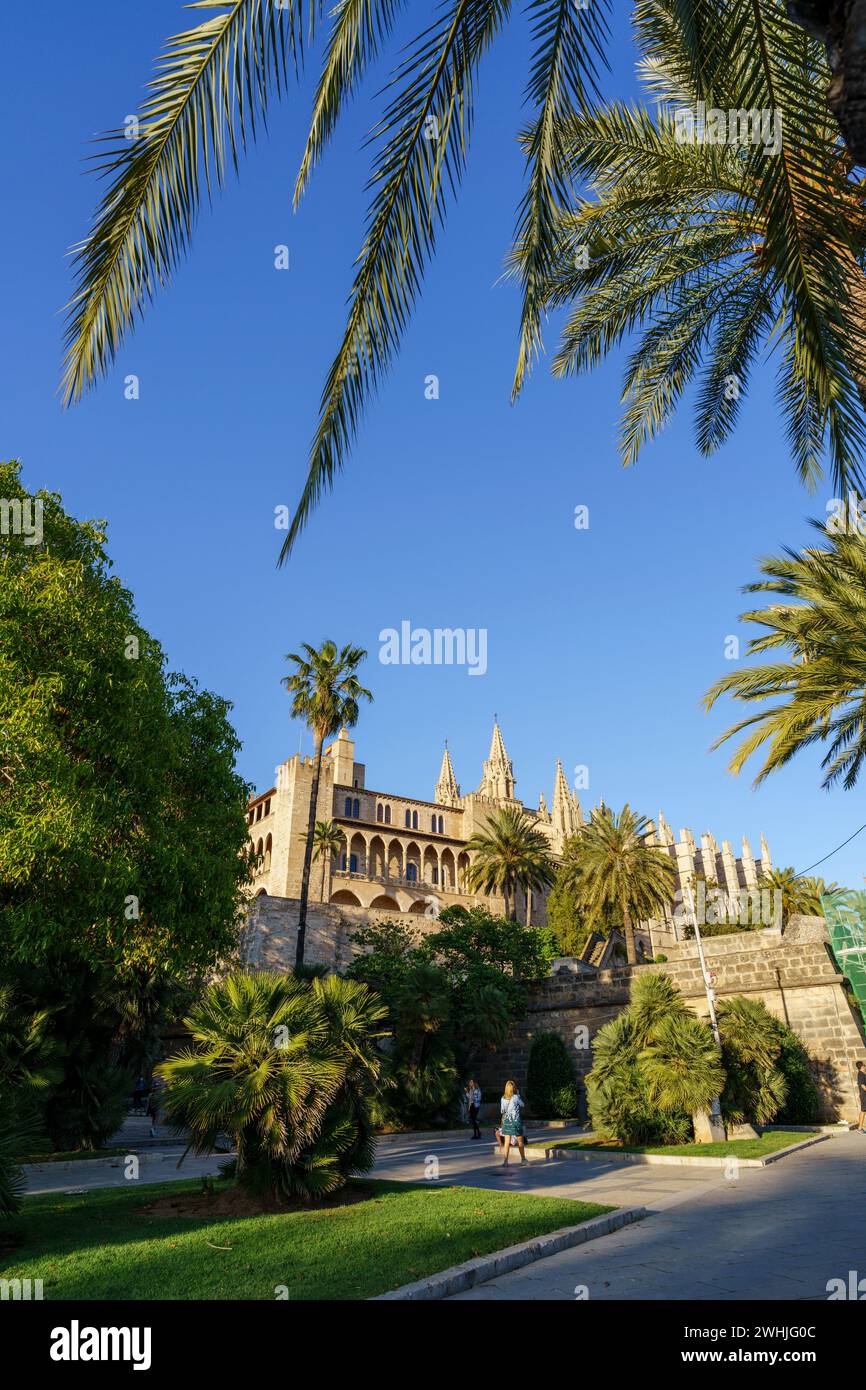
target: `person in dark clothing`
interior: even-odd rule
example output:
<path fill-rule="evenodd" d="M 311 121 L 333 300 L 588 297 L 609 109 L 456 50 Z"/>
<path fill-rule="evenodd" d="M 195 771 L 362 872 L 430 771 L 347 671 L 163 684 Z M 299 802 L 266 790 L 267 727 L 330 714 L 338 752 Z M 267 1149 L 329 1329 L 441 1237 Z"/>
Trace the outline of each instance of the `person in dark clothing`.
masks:
<path fill-rule="evenodd" d="M 478 1123 L 481 1101 L 481 1092 L 474 1078 L 470 1078 L 466 1088 L 469 1120 L 473 1127 L 472 1140 L 480 1140 L 482 1136 Z"/>
<path fill-rule="evenodd" d="M 860 1060 L 857 1065 L 858 1067 L 858 1074 L 857 1079 L 858 1083 L 859 1101 L 860 1110 L 858 1126 L 858 1132 L 866 1134 L 866 1062 Z"/>

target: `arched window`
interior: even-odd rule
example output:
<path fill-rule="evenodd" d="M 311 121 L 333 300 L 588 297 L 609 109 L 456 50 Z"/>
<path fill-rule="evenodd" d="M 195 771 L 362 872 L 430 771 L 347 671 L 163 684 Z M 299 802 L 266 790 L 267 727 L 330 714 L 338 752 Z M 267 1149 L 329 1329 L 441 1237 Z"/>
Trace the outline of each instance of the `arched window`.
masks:
<path fill-rule="evenodd" d="M 433 865 L 432 870 L 432 881 L 434 885 L 438 885 L 439 879 L 439 873 L 438 866 Z"/>
<path fill-rule="evenodd" d="M 409 861 L 406 866 L 406 879 L 411 882 L 417 881 L 417 867 L 415 863 L 411 861 Z"/>
<path fill-rule="evenodd" d="M 390 805 L 385 807 L 385 815 L 384 819 L 386 824 L 391 824 L 391 809 Z"/>
<path fill-rule="evenodd" d="M 444 833 L 444 818 L 440 815 L 438 818 L 438 833 L 440 834 Z"/>
<path fill-rule="evenodd" d="M 352 813 L 352 802 L 351 798 L 346 797 L 344 804 L 344 815 L 347 817 L 351 817 Z"/>
<path fill-rule="evenodd" d="M 382 822 L 384 818 L 384 813 L 382 804 L 377 804 L 376 818 L 378 822 Z"/>
<path fill-rule="evenodd" d="M 418 826 L 418 815 L 417 811 L 412 813 L 412 828 L 417 830 Z"/>
<path fill-rule="evenodd" d="M 431 829 L 434 834 L 437 829 L 437 818 L 435 815 L 431 817 Z"/>
<path fill-rule="evenodd" d="M 411 828 L 411 813 L 408 808 L 405 813 L 405 824 L 406 828 Z"/>
<path fill-rule="evenodd" d="M 360 804 L 358 799 L 354 799 L 352 805 L 352 814 L 354 818 L 360 818 Z"/>
<path fill-rule="evenodd" d="M 265 843 L 264 852 L 264 868 L 266 871 L 270 869 L 271 865 L 272 849 L 272 836 L 269 834 Z"/>

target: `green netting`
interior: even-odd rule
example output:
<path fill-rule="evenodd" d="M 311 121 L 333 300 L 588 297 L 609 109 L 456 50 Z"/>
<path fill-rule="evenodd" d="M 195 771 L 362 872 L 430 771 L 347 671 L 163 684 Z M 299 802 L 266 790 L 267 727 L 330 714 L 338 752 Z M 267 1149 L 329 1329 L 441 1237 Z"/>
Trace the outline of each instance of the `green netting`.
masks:
<path fill-rule="evenodd" d="M 864 1018 L 866 1020 L 866 892 L 852 892 L 845 895 L 844 903 L 825 895 L 821 900 L 832 949 L 839 971 L 847 978 L 856 997 Z"/>

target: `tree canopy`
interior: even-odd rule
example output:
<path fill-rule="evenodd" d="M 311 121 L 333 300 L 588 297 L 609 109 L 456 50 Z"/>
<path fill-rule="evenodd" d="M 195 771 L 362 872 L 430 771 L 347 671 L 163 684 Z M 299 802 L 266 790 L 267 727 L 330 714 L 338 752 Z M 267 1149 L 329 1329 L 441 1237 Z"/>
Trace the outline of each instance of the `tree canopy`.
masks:
<path fill-rule="evenodd" d="M 112 571 L 103 525 L 70 517 L 57 494 L 25 492 L 17 463 L 0 464 L 0 496 L 40 516 L 41 540 L 8 527 L 0 540 L 0 945 L 8 962 L 32 963 L 69 952 L 98 968 L 182 971 L 207 968 L 234 946 L 243 887 L 248 875 L 245 805 L 249 789 L 234 768 L 239 744 L 228 717 L 230 704 L 179 674 L 169 674 L 160 644 L 139 623 L 131 594 Z"/>

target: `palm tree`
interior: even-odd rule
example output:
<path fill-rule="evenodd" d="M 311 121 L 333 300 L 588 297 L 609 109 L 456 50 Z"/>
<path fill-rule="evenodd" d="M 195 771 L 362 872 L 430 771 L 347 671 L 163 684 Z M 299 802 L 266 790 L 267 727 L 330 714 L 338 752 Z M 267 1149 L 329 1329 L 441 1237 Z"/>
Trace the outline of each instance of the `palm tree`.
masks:
<path fill-rule="evenodd" d="M 321 28 L 323 4 L 292 0 L 200 0 L 213 13 L 202 25 L 169 38 L 139 117 L 105 137 L 97 169 L 107 184 L 90 233 L 76 249 L 76 285 L 69 309 L 64 396 L 76 400 L 110 365 L 133 325 L 187 250 L 200 204 L 222 185 L 264 123 L 271 99 L 283 96 L 295 59 Z M 303 494 L 283 549 L 286 556 L 316 501 L 345 460 L 366 401 L 382 382 L 414 307 L 449 199 L 459 185 L 468 154 L 478 69 L 511 17 L 511 0 L 447 0 L 440 6 L 426 5 L 416 38 L 399 48 L 399 59 L 385 87 L 384 110 L 372 136 L 371 205 L 351 293 L 346 329 L 326 381 Z M 603 60 L 609 0 L 594 0 L 586 9 L 570 0 L 524 0 L 533 40 L 526 93 L 531 140 L 524 193 L 517 213 L 519 233 L 528 250 L 517 378 L 522 377 L 538 347 L 540 312 L 537 290 L 556 193 L 566 181 L 558 132 L 561 119 L 581 106 L 595 88 L 596 64 Z M 399 0 L 346 0 L 332 9 L 311 121 L 294 191 L 296 206 L 351 97 L 387 43 L 401 6 Z"/>
<path fill-rule="evenodd" d="M 827 545 L 764 559 L 760 568 L 765 577 L 745 587 L 745 592 L 761 592 L 792 599 L 792 603 L 774 602 L 743 614 L 741 620 L 755 624 L 761 633 L 749 641 L 748 654 L 773 652 L 771 662 L 731 671 L 708 691 L 704 701 L 708 711 L 722 695 L 729 694 L 746 703 L 759 705 L 758 712 L 736 723 L 715 741 L 714 748 L 748 730 L 729 762 L 729 769 L 736 774 L 759 748 L 765 756 L 755 780 L 756 785 L 804 749 L 816 743 L 828 745 L 822 761 L 824 788 L 841 781 L 847 789 L 855 786 L 866 754 L 866 537 L 832 532 Z"/>
<path fill-rule="evenodd" d="M 322 867 L 320 900 L 324 903 L 325 879 L 327 865 L 339 852 L 343 843 L 343 837 L 342 833 L 332 820 L 315 821 L 313 833 L 313 844 L 312 861 L 322 860 Z"/>
<path fill-rule="evenodd" d="M 673 893 L 674 871 L 671 861 L 664 851 L 647 843 L 651 825 L 646 817 L 634 814 L 627 803 L 618 815 L 606 808 L 593 810 L 590 821 L 580 830 L 581 894 L 586 910 L 593 915 L 600 913 L 607 905 L 618 908 L 622 916 L 629 965 L 638 964 L 634 923 L 635 914 L 643 920 L 670 905 Z"/>
<path fill-rule="evenodd" d="M 268 972 L 237 972 L 211 985 L 184 1021 L 194 1042 L 155 1069 L 168 1084 L 163 1101 L 170 1122 L 189 1131 L 189 1148 L 200 1155 L 212 1152 L 221 1133 L 230 1135 L 237 1146 L 236 1175 L 240 1184 L 278 1199 L 319 1198 L 341 1187 L 351 1173 L 368 1170 L 372 1163 L 372 1134 L 368 1116 L 369 1097 L 381 1070 L 375 1041 L 382 1036 L 383 1005 L 363 984 L 334 977 L 312 981 Z"/>
<path fill-rule="evenodd" d="M 825 45 L 832 79 L 827 92 L 827 101 L 837 119 L 844 139 L 858 165 L 866 164 L 866 34 L 863 24 L 862 0 L 786 0 L 786 10 L 793 20 Z"/>
<path fill-rule="evenodd" d="M 282 96 L 304 39 L 314 43 L 324 6 L 299 0 L 200 0 L 212 13 L 203 24 L 169 38 L 140 115 L 105 137 L 96 167 L 106 184 L 91 230 L 76 249 L 76 283 L 69 307 L 64 397 L 75 401 L 108 369 L 137 319 L 187 252 L 197 214 L 263 127 L 271 99 Z M 835 455 L 846 457 L 852 434 L 850 389 L 837 402 L 832 390 L 844 378 L 842 336 L 828 305 L 846 299 L 839 291 L 852 242 L 842 207 L 857 199 L 826 166 L 833 133 L 821 95 L 829 74 L 822 49 L 788 18 L 776 0 L 722 6 L 703 0 L 643 0 L 635 6 L 637 30 L 652 63 L 662 45 L 675 52 L 681 89 L 711 105 L 761 107 L 784 114 L 785 157 L 764 160 L 758 147 L 745 162 L 759 182 L 756 198 L 769 230 L 756 262 L 772 257 L 794 301 L 796 365 L 783 358 L 787 395 L 794 396 L 797 376 L 808 376 L 811 390 L 797 417 L 797 454 L 806 454 L 818 427 L 810 412 L 816 402 L 831 415 Z M 509 0 L 446 0 L 442 7 L 425 6 L 422 23 L 384 87 L 384 110 L 372 133 L 371 204 L 351 291 L 346 327 L 324 385 L 305 487 L 281 552 L 285 559 L 323 491 L 329 488 L 348 457 L 364 410 L 390 368 L 413 310 L 451 196 L 459 185 L 468 154 L 478 67 L 516 12 Z M 539 352 L 560 210 L 574 181 L 572 124 L 595 96 L 597 64 L 603 62 L 609 0 L 523 0 L 533 39 L 526 95 L 525 187 L 516 216 L 522 305 L 514 394 L 519 392 Z M 308 136 L 295 188 L 296 205 L 355 90 L 386 46 L 402 6 L 398 0 L 346 0 L 333 8 Z M 734 299 L 727 318 L 738 323 L 750 281 L 732 272 L 729 286 L 720 276 L 715 297 Z M 629 174 L 633 130 L 620 146 L 623 176 Z M 648 249 L 659 242 L 646 220 L 636 234 Z M 661 400 L 676 386 L 673 367 L 658 386 Z M 734 362 L 743 356 L 729 331 L 726 341 Z M 746 100 L 729 101 L 734 77 Z M 660 203 L 668 196 L 667 179 L 656 187 Z M 673 232 L 663 255 L 683 237 Z"/>
<path fill-rule="evenodd" d="M 767 885 L 781 895 L 782 918 L 786 921 L 791 915 L 824 916 L 821 897 L 826 895 L 832 900 L 841 901 L 845 895 L 845 889 L 833 882 L 828 884 L 821 878 L 798 875 L 791 866 L 772 869 L 762 880 L 762 886 Z"/>
<path fill-rule="evenodd" d="M 360 685 L 356 675 L 357 668 L 366 655 L 366 651 L 347 645 L 338 650 L 335 643 L 328 640 L 318 649 L 303 643 L 304 656 L 289 652 L 285 659 L 295 665 L 295 671 L 280 682 L 292 696 L 291 717 L 303 720 L 311 731 L 314 741 L 314 765 L 310 796 L 308 823 L 300 896 L 296 964 L 303 964 L 310 874 L 324 739 L 338 732 L 341 728 L 354 726 L 358 720 L 360 699 L 373 700 L 370 691 Z"/>
<path fill-rule="evenodd" d="M 834 122 L 813 96 L 823 58 L 774 0 L 716 7 L 703 32 L 690 32 L 675 16 L 686 6 L 646 0 L 635 7 L 643 76 L 658 111 L 617 103 L 569 117 L 561 136 L 572 177 L 591 191 L 556 212 L 557 249 L 548 268 L 545 307 L 570 309 L 552 369 L 560 377 L 590 369 L 634 330 L 640 330 L 625 371 L 620 447 L 623 464 L 634 464 L 644 445 L 669 423 L 689 384 L 695 382 L 694 425 L 697 450 L 708 457 L 729 439 L 737 423 L 755 361 L 771 349 L 776 353 L 777 401 L 798 475 L 809 486 L 820 478 L 827 443 L 833 476 L 841 489 L 859 483 L 866 432 L 866 282 L 862 269 L 866 230 L 862 191 L 852 179 L 852 160 L 839 148 Z M 748 145 L 749 131 L 731 134 L 727 121 L 752 109 L 766 110 L 778 119 L 779 153 Z M 702 143 L 698 102 L 722 115 L 727 143 Z M 510 264 L 523 277 L 530 248 L 517 245 Z M 718 134 L 707 118 L 706 139 Z M 773 144 L 776 126 L 765 131 Z"/>
<path fill-rule="evenodd" d="M 523 888 L 526 896 L 526 926 L 530 925 L 532 891 L 549 887 L 554 880 L 555 870 L 548 841 L 522 808 L 507 806 L 494 812 L 484 827 L 473 835 L 465 847 L 473 857 L 467 876 L 469 890 L 503 894 L 505 918 L 509 917 L 513 897 L 518 887 Z"/>

